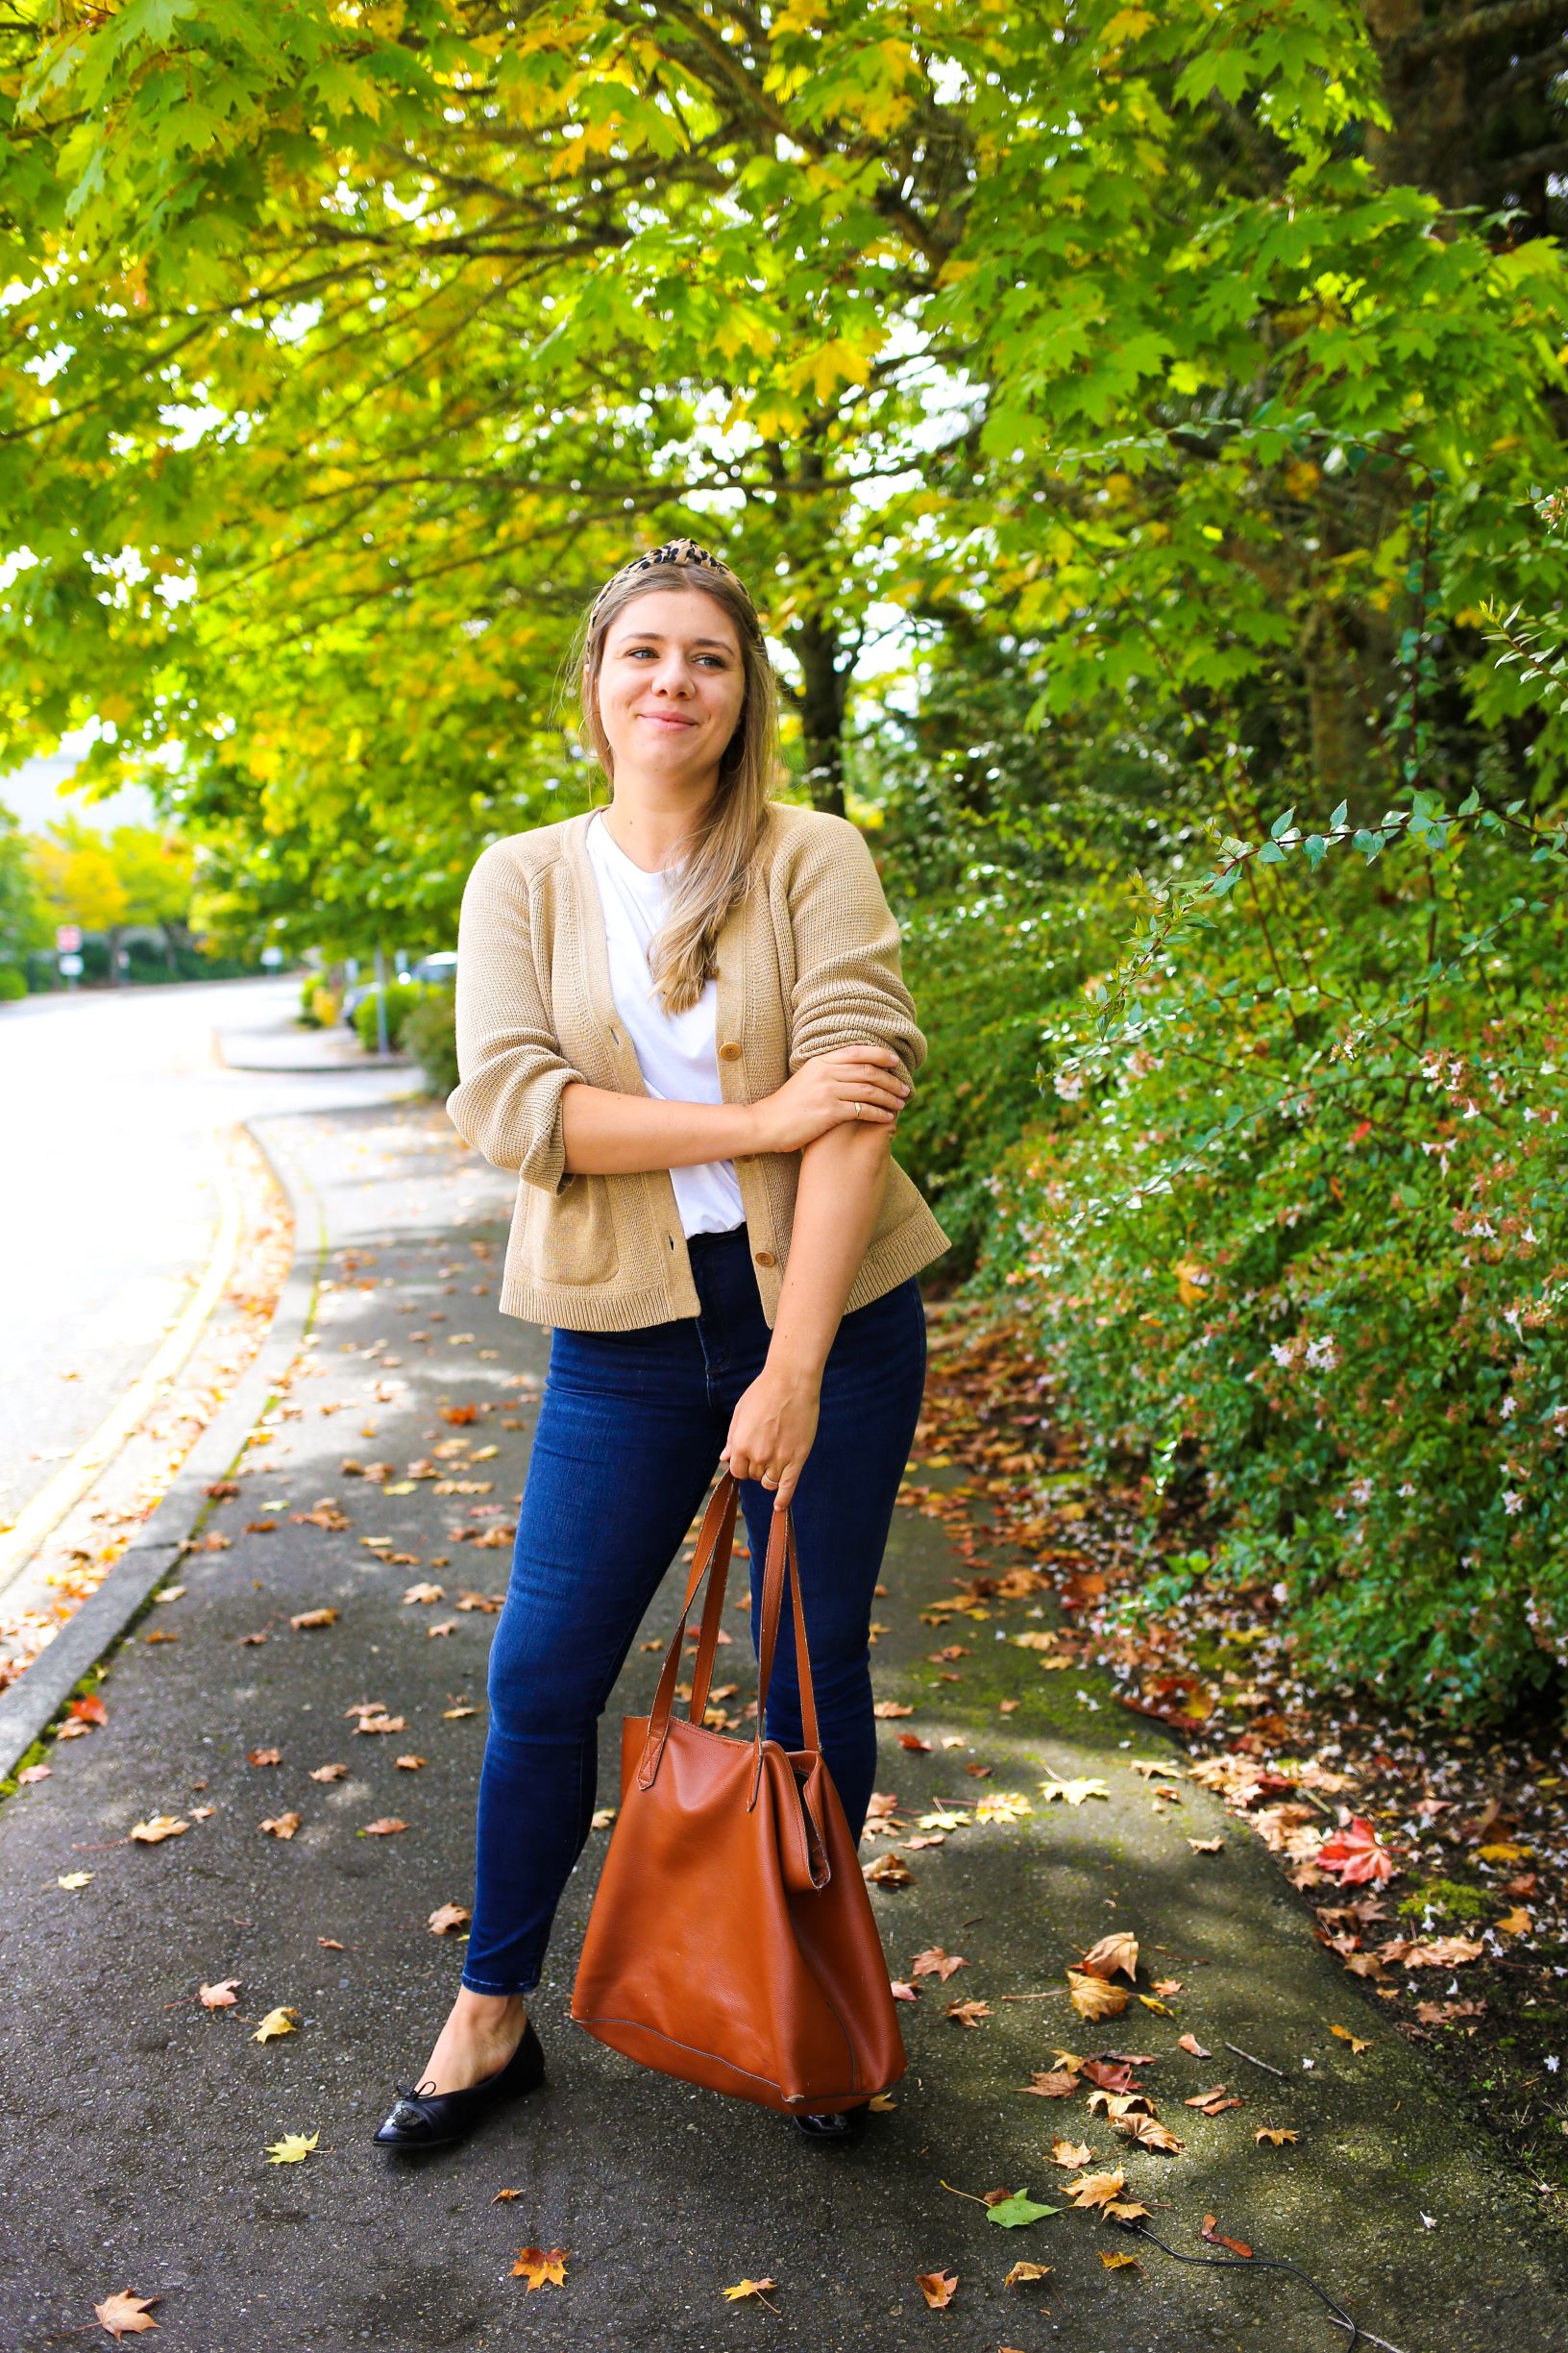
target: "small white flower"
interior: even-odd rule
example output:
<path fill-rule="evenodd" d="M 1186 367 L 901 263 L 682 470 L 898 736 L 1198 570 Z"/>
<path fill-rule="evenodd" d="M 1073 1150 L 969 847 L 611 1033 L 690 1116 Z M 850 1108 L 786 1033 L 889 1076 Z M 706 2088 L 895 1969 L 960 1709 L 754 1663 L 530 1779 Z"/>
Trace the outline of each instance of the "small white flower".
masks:
<path fill-rule="evenodd" d="M 1436 2227 L 1435 2218 L 1421 2211 L 1420 2219 L 1423 2227 L 1430 2230 Z"/>
<path fill-rule="evenodd" d="M 1511 1489 L 1504 1491 L 1503 1502 L 1506 1512 L 1514 1516 L 1523 1509 L 1524 1497 Z"/>
<path fill-rule="evenodd" d="M 1560 2063 L 1559 2055 L 1552 2054 L 1546 2056 L 1544 2063 L 1548 2071 L 1554 2073 L 1559 2071 Z"/>
<path fill-rule="evenodd" d="M 1500 1407 L 1500 1418 L 1506 1420 L 1511 1418 L 1517 1410 L 1516 1399 L 1510 1393 L 1502 1400 Z"/>
<path fill-rule="evenodd" d="M 1305 2057 L 1302 2061 L 1302 2066 L 1305 2071 L 1312 2071 L 1315 2067 L 1315 2061 L 1310 2057 Z"/>

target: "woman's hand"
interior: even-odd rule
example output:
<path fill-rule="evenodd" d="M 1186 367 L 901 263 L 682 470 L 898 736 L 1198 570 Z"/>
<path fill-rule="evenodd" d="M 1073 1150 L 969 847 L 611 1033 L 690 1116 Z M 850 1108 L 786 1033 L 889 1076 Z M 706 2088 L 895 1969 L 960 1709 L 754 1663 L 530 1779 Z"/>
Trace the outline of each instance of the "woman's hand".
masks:
<path fill-rule="evenodd" d="M 783 1086 L 752 1107 L 757 1116 L 760 1151 L 797 1151 L 838 1123 L 856 1120 L 881 1128 L 892 1128 L 911 1091 L 897 1056 L 891 1048 L 856 1045 L 808 1059 Z"/>
<path fill-rule="evenodd" d="M 774 1513 L 788 1506 L 816 1435 L 820 1407 L 820 1378 L 765 1365 L 763 1371 L 738 1399 L 720 1461 L 738 1479 L 748 1478 L 775 1482 Z"/>

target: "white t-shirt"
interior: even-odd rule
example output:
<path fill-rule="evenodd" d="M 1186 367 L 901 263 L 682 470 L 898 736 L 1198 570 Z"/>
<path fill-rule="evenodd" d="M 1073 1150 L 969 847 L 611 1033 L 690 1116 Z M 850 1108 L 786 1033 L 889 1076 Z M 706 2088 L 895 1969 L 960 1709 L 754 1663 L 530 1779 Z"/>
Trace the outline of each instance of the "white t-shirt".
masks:
<path fill-rule="evenodd" d="M 709 979 L 697 1005 L 678 1015 L 666 1013 L 652 980 L 647 950 L 665 919 L 669 885 L 663 872 L 646 872 L 616 845 L 596 809 L 586 830 L 586 843 L 598 884 L 604 918 L 612 994 L 632 1042 L 649 1094 L 655 1099 L 715 1103 L 723 1101 L 715 1046 L 717 983 Z M 684 1234 L 727 1231 L 744 1222 L 744 1206 L 732 1161 L 723 1160 L 670 1170 Z"/>

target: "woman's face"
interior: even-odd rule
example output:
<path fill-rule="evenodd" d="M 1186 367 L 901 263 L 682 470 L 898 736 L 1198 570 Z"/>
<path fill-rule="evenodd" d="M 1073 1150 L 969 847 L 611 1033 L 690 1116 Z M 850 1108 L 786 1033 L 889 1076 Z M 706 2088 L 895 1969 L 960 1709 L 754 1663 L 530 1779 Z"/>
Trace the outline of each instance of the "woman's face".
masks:
<path fill-rule="evenodd" d="M 680 784 L 713 776 L 740 718 L 745 697 L 745 673 L 736 626 L 723 605 L 699 589 L 649 588 L 620 609 L 607 629 L 598 685 L 600 721 L 611 749 L 618 783 L 631 776 Z"/>

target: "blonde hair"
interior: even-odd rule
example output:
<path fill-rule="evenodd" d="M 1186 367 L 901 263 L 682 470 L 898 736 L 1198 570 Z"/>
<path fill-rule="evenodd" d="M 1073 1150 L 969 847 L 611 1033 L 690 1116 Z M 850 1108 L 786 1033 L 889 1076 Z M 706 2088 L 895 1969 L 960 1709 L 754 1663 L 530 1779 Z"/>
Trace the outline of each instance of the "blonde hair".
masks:
<path fill-rule="evenodd" d="M 696 1006 L 712 972 L 717 940 L 724 921 L 752 880 L 754 858 L 770 797 L 780 776 L 776 681 L 755 608 L 742 582 L 727 567 L 662 558 L 655 569 L 628 567 L 602 588 L 578 626 L 569 663 L 579 682 L 582 734 L 613 787 L 613 755 L 600 720 L 598 690 L 606 635 L 615 618 L 633 599 L 667 589 L 697 588 L 719 603 L 736 625 L 746 688 L 739 721 L 720 761 L 717 788 L 707 813 L 690 836 L 688 852 L 674 873 L 667 918 L 649 946 L 650 971 L 666 1011 L 675 1015 Z"/>

